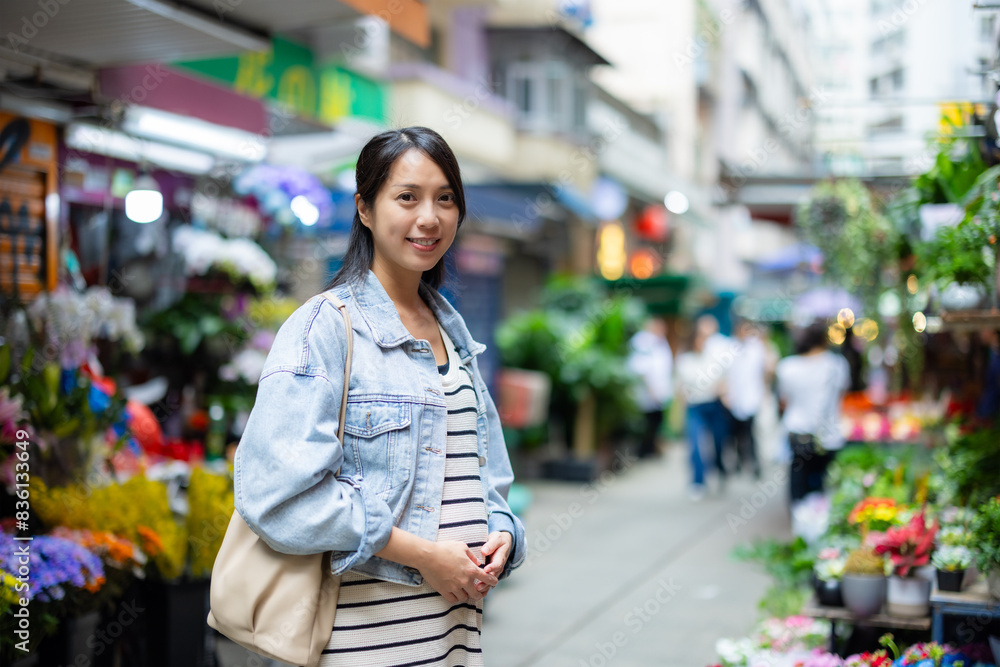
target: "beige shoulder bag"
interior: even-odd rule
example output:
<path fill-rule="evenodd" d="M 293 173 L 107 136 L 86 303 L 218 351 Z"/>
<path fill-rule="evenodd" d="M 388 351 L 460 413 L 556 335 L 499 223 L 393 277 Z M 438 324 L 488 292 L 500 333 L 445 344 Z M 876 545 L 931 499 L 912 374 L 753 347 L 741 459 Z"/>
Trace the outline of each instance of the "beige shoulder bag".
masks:
<path fill-rule="evenodd" d="M 339 596 L 340 578 L 331 573 L 330 554 L 290 555 L 274 551 L 246 525 L 239 513 L 234 511 L 213 567 L 210 591 L 209 625 L 238 644 L 261 655 L 295 665 L 316 666 L 331 635 Z M 323 293 L 342 313 L 347 333 L 347 346 L 343 393 L 339 416 L 338 439 L 343 440 L 353 347 L 353 332 L 345 304 L 335 297 Z"/>

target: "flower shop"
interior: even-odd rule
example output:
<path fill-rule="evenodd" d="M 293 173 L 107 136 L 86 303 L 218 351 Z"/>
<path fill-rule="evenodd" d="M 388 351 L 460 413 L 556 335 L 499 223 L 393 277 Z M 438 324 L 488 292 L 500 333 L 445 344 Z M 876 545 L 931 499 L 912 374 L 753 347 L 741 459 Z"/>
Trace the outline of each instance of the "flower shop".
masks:
<path fill-rule="evenodd" d="M 67 146 L 55 125 L 0 114 L 0 125 L 14 126 L 15 136 L 0 170 L 0 489 L 5 509 L 0 527 L 0 661 L 14 665 L 210 665 L 212 635 L 206 633 L 208 583 L 214 560 L 233 510 L 232 456 L 253 403 L 260 371 L 278 328 L 300 302 L 299 293 L 316 293 L 338 250 L 323 239 L 350 223 L 338 197 L 311 174 L 294 167 L 238 163 L 210 176 L 172 171 Z"/>
<path fill-rule="evenodd" d="M 841 429 L 849 441 L 828 468 L 824 489 L 791 507 L 791 539 L 761 541 L 740 546 L 733 556 L 760 564 L 774 581 L 759 605 L 762 619 L 748 637 L 719 640 L 717 664 L 726 667 L 789 665 L 797 667 L 995 665 L 1000 659 L 1000 407 L 997 393 L 1000 352 L 996 338 L 1000 323 L 998 239 L 1000 212 L 1000 172 L 995 148 L 975 132 L 957 132 L 941 142 L 932 168 L 905 187 L 883 192 L 859 182 L 841 181 L 820 184 L 798 213 L 803 235 L 822 251 L 827 284 L 857 296 L 857 312 L 839 311 L 828 329 L 831 344 L 856 346 L 868 381 L 865 391 L 847 395 Z M 972 109 L 964 123 L 982 122 Z"/>

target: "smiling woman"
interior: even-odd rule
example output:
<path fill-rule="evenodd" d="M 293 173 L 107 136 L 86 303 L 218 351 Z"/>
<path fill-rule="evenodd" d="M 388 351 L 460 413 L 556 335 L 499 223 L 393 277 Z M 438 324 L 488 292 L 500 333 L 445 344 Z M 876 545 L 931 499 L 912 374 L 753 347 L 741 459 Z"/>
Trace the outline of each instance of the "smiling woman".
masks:
<path fill-rule="evenodd" d="M 256 404 L 248 422 L 235 461 L 236 507 L 248 525 L 276 551 L 298 554 L 332 552 L 332 569 L 342 577 L 335 624 L 319 665 L 481 665 L 482 597 L 526 557 L 524 530 L 505 499 L 513 478 L 495 405 L 479 371 L 476 357 L 486 348 L 471 337 L 463 319 L 436 290 L 445 277 L 443 259 L 465 217 L 465 199 L 457 160 L 443 139 L 431 129 L 417 127 L 380 133 L 363 148 L 357 163 L 356 212 L 344 263 L 327 292 L 342 301 L 351 317 L 354 346 L 343 441 L 336 436 L 346 352 L 344 322 L 328 300 L 317 296 L 295 311 L 277 335 L 261 377 Z"/>

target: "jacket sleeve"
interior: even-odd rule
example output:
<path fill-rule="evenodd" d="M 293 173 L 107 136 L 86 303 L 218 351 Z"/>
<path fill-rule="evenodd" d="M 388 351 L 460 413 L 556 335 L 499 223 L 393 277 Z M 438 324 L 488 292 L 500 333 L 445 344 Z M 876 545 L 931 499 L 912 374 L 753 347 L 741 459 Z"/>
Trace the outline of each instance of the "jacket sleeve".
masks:
<path fill-rule="evenodd" d="M 501 427 L 498 411 L 478 371 L 478 364 L 474 361 L 475 373 L 480 390 L 486 404 L 487 431 L 488 435 L 487 472 L 489 476 L 487 506 L 489 532 L 505 531 L 511 534 L 513 539 L 513 546 L 504 569 L 499 578 L 506 578 L 512 570 L 520 566 L 525 560 L 527 548 L 524 526 L 521 521 L 511 510 L 507 501 L 509 490 L 514 478 Z"/>
<path fill-rule="evenodd" d="M 343 337 L 343 323 L 335 325 L 336 310 L 330 306 L 316 306 L 307 318 L 296 312 L 279 332 L 259 384 L 256 401 L 236 453 L 234 468 L 235 506 L 249 527 L 276 551 L 297 555 L 333 551 L 333 570 L 338 573 L 368 560 L 387 544 L 394 520 L 388 505 L 357 479 L 338 475 L 343 461 L 343 447 L 337 436 L 343 381 L 345 347 L 342 341 L 321 345 L 326 359 L 309 339 L 320 334 Z"/>

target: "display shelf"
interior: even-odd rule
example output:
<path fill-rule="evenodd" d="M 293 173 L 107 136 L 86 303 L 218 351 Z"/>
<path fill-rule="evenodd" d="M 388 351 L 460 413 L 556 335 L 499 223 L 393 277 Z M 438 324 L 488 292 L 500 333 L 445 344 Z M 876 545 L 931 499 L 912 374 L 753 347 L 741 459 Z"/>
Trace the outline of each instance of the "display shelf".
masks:
<path fill-rule="evenodd" d="M 801 614 L 809 617 L 826 619 L 832 621 L 842 621 L 857 625 L 905 630 L 930 630 L 932 626 L 932 620 L 930 616 L 918 617 L 908 617 L 894 616 L 881 613 L 862 617 L 854 614 L 844 607 L 832 607 L 820 605 L 814 597 L 802 607 Z M 833 653 L 837 652 L 835 628 L 835 623 L 831 623 L 829 650 Z"/>
<path fill-rule="evenodd" d="M 1000 310 L 994 309 L 990 310 L 976 310 L 941 312 L 941 326 L 940 331 L 977 331 L 983 329 L 1000 329 Z"/>
<path fill-rule="evenodd" d="M 941 642 L 943 638 L 943 616 L 948 615 L 1000 618 L 1000 600 L 995 599 L 989 593 L 986 579 L 981 579 L 961 592 L 947 592 L 934 589 L 930 597 L 932 607 L 933 621 L 932 640 Z"/>

